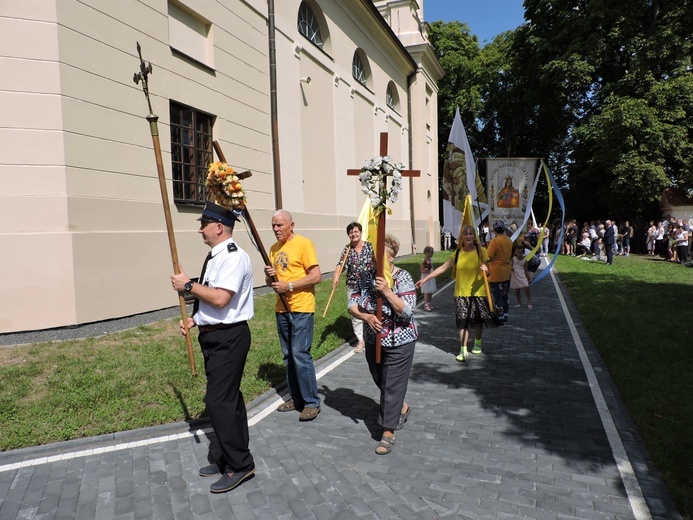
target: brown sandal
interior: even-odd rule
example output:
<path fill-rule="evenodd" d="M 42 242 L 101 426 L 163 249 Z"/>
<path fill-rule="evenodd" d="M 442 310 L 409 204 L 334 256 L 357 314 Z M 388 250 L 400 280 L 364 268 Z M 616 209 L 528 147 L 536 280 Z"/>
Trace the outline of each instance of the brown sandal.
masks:
<path fill-rule="evenodd" d="M 289 399 L 289 400 L 285 402 L 278 406 L 277 411 L 282 412 L 286 412 L 296 410 L 296 407 L 294 402 L 293 399 Z"/>

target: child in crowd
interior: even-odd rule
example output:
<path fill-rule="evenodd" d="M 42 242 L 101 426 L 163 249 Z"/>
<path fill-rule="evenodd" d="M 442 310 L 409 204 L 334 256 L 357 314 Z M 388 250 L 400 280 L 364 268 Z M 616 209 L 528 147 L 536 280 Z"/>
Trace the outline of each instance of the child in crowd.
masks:
<path fill-rule="evenodd" d="M 424 310 L 429 312 L 433 310 L 431 303 L 432 295 L 437 289 L 435 278 L 431 278 L 430 280 L 424 283 L 420 288 L 424 298 Z M 426 246 L 423 251 L 423 259 L 420 265 L 421 280 L 422 279 L 432 272 L 432 258 L 434 251 L 431 246 Z"/>
<path fill-rule="evenodd" d="M 521 307 L 522 302 L 520 289 L 524 289 L 528 305 L 527 304 L 528 309 L 532 309 L 530 289 L 529 286 L 529 273 L 526 259 L 524 255 L 524 249 L 522 245 L 514 247 L 514 256 L 512 259 L 512 269 L 510 283 L 510 288 L 515 290 L 516 296 L 518 303 L 515 307 Z"/>

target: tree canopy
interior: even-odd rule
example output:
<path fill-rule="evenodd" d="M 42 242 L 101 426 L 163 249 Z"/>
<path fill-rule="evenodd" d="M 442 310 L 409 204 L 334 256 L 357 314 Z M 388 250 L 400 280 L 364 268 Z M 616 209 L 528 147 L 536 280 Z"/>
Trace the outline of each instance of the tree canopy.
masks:
<path fill-rule="evenodd" d="M 455 108 L 459 107 L 475 156 L 537 156 L 546 158 L 551 169 L 564 187 L 569 212 L 582 220 L 607 217 L 630 220 L 655 216 L 657 202 L 665 187 L 693 188 L 693 88 L 692 53 L 693 0 L 525 0 L 525 23 L 516 30 L 499 35 L 483 49 L 464 23 L 430 23 L 430 39 L 447 74 L 440 83 L 440 145 L 445 146 Z"/>

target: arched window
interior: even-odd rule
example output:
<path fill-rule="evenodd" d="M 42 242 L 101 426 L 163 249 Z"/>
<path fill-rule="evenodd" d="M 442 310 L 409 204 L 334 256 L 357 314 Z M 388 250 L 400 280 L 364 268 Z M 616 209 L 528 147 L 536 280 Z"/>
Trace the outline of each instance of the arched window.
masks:
<path fill-rule="evenodd" d="M 355 52 L 352 62 L 352 74 L 353 78 L 366 87 L 367 77 L 367 73 L 363 62 L 360 57 L 358 52 Z"/>
<path fill-rule="evenodd" d="M 323 46 L 323 40 L 318 22 L 311 7 L 304 1 L 300 5 L 298 13 L 298 31 L 313 43 L 321 49 Z"/>
<path fill-rule="evenodd" d="M 389 108 L 396 111 L 398 107 L 399 103 L 399 99 L 396 88 L 392 82 L 390 82 L 387 87 L 386 94 L 386 103 Z"/>

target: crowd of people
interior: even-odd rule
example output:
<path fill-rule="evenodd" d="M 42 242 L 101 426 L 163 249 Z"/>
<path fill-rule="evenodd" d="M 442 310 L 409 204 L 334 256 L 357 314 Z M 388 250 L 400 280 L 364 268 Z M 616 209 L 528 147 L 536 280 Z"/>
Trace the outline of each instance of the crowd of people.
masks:
<path fill-rule="evenodd" d="M 689 243 L 691 239 L 691 229 L 688 220 L 672 217 L 658 222 L 650 221 L 646 233 L 647 254 L 654 257 L 658 256 L 672 262 L 677 262 L 683 264 L 688 262 Z"/>
<path fill-rule="evenodd" d="M 632 249 L 632 243 L 638 239 L 637 231 L 629 221 L 624 221 L 620 224 L 612 220 L 585 222 L 580 228 L 574 218 L 566 222 L 565 226 L 553 225 L 550 235 L 556 244 L 562 231 L 564 235 L 560 253 L 566 255 L 581 257 L 588 259 L 605 261 L 608 266 L 613 263 L 613 256 L 630 256 Z M 689 242 L 691 238 L 691 229 L 688 220 L 674 217 L 656 222 L 651 220 L 643 232 L 644 252 L 649 256 L 662 258 L 668 261 L 684 264 L 688 261 Z"/>

